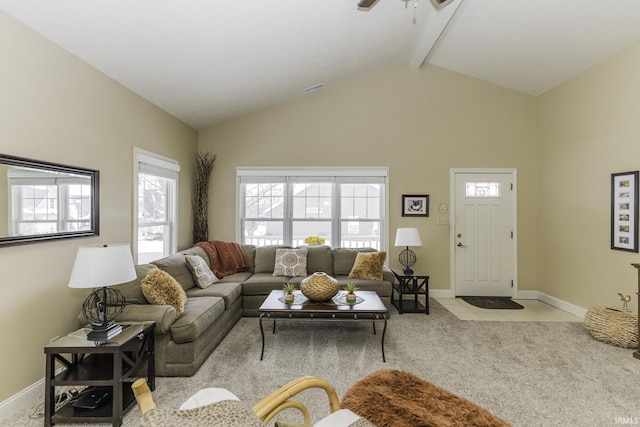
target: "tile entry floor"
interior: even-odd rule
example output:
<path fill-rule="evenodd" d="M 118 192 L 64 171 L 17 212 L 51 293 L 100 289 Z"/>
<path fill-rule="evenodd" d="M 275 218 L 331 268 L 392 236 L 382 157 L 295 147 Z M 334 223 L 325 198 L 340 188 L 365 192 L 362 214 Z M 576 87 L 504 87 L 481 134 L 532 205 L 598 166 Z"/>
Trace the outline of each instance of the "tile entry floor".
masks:
<path fill-rule="evenodd" d="M 529 321 L 552 322 L 583 322 L 584 319 L 538 300 L 514 300 L 526 308 L 515 310 L 505 309 L 484 309 L 468 304 L 460 298 L 435 298 L 440 304 L 457 317 L 462 320 L 489 321 Z"/>

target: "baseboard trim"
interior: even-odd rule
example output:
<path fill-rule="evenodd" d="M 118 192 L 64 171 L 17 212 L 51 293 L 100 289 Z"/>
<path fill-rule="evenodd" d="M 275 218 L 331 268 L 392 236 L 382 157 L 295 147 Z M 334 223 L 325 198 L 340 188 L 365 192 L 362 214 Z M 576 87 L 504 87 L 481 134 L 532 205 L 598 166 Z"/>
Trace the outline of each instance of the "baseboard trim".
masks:
<path fill-rule="evenodd" d="M 588 310 L 584 308 L 544 293 L 542 292 L 538 292 L 538 297 L 537 299 L 550 305 L 577 316 L 583 318 L 585 317 L 587 311 Z"/>
<path fill-rule="evenodd" d="M 44 395 L 44 390 L 45 378 L 40 379 L 40 380 L 0 403 L 0 421 L 4 420 L 21 411 L 23 411 L 33 404 L 33 402 Z"/>
<path fill-rule="evenodd" d="M 452 290 L 450 289 L 430 289 L 429 292 L 429 296 L 433 298 L 455 298 L 455 296 Z"/>

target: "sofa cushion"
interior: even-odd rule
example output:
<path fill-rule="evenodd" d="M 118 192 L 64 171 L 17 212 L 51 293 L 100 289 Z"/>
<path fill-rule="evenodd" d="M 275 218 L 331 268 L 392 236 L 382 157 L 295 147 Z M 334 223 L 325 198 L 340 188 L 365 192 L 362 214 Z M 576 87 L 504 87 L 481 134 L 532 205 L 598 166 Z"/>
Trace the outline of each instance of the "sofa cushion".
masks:
<path fill-rule="evenodd" d="M 190 248 L 179 252 L 180 254 L 187 255 L 195 255 L 199 256 L 204 259 L 208 267 L 210 268 L 211 266 L 208 254 L 207 253 L 202 247 L 196 246 L 194 246 Z"/>
<path fill-rule="evenodd" d="M 217 283 L 204 289 L 196 287 L 186 291 L 187 297 L 190 298 L 206 296 L 214 296 L 224 298 L 225 307 L 229 307 L 239 298 L 241 298 L 242 287 L 240 283 L 232 282 L 217 282 Z"/>
<path fill-rule="evenodd" d="M 187 298 L 185 292 L 178 282 L 167 273 L 157 268 L 153 268 L 141 282 L 142 292 L 149 303 L 157 305 L 170 305 L 174 306 L 178 317 L 182 316 Z"/>
<path fill-rule="evenodd" d="M 185 306 L 184 313 L 171 327 L 171 332 L 173 339 L 176 343 L 184 343 L 194 341 L 223 313 L 225 306 L 223 299 L 219 297 L 200 297 L 196 298 L 189 298 Z"/>
<path fill-rule="evenodd" d="M 196 286 L 193 277 L 186 264 L 185 254 L 181 253 L 177 253 L 168 257 L 154 261 L 150 264 L 154 264 L 162 270 L 168 273 L 186 290 L 190 289 Z"/>
<path fill-rule="evenodd" d="M 218 279 L 211 270 L 203 258 L 197 255 L 185 255 L 186 265 L 191 272 L 197 287 L 202 288 L 206 288 L 218 281 Z"/>
<path fill-rule="evenodd" d="M 271 245 L 267 246 L 256 247 L 254 273 L 273 273 L 275 264 L 276 249 L 281 248 L 290 248 L 290 246 L 278 245 Z"/>
<path fill-rule="evenodd" d="M 292 280 L 286 276 L 273 276 L 272 273 L 256 273 L 242 283 L 242 295 L 265 295 L 269 294 L 271 290 L 275 290 L 282 289 L 284 284 Z"/>
<path fill-rule="evenodd" d="M 377 251 L 379 252 L 366 253 L 362 252 L 357 254 L 354 264 L 350 273 L 349 274 L 349 278 L 367 279 L 374 280 L 383 280 L 382 272 L 385 259 L 386 259 L 386 251 Z"/>
<path fill-rule="evenodd" d="M 308 250 L 305 248 L 287 248 L 289 249 L 276 248 L 275 263 L 273 272 L 273 276 L 307 276 L 307 254 Z"/>
<path fill-rule="evenodd" d="M 330 246 L 326 245 L 318 245 L 314 246 L 310 246 L 306 247 L 308 251 L 307 256 L 307 274 L 312 274 L 316 272 L 324 272 L 330 275 L 334 274 L 332 251 Z"/>
<path fill-rule="evenodd" d="M 343 289 L 349 283 L 355 284 L 359 291 L 373 291 L 377 293 L 379 297 L 390 297 L 392 290 L 392 286 L 389 281 L 384 280 L 380 281 L 376 280 L 362 279 L 358 279 L 350 278 L 346 275 L 338 275 L 334 278 L 338 280 L 340 288 Z"/>
<path fill-rule="evenodd" d="M 222 278 L 217 282 L 217 284 L 229 282 L 232 283 L 242 283 L 249 278 L 254 274 L 253 272 L 243 271 L 244 272 L 240 272 L 229 275 Z"/>
<path fill-rule="evenodd" d="M 254 245 L 243 244 L 241 245 L 243 252 L 244 250 L 245 257 L 249 266 L 249 271 L 254 273 L 255 269 L 255 264 L 256 246 Z"/>
<path fill-rule="evenodd" d="M 141 281 L 151 269 L 158 268 L 152 264 L 135 265 L 136 277 L 133 281 L 118 285 L 112 287 L 119 290 L 124 294 L 126 304 L 149 304 L 142 291 L 141 285 Z"/>
<path fill-rule="evenodd" d="M 355 261 L 356 256 L 360 252 L 375 252 L 376 250 L 372 248 L 334 248 L 332 252 L 333 252 L 333 267 L 335 275 L 348 275 L 351 271 Z"/>

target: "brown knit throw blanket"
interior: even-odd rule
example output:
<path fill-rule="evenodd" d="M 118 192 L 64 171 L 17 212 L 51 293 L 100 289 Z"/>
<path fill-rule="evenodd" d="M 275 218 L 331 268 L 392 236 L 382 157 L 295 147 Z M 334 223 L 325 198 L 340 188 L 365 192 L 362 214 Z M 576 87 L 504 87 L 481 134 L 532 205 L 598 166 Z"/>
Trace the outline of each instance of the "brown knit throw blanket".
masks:
<path fill-rule="evenodd" d="M 199 242 L 195 245 L 202 248 L 207 252 L 210 261 L 211 269 L 217 278 L 221 278 L 239 271 L 247 270 L 249 266 L 241 246 L 235 242 L 210 241 L 208 242 Z"/>
<path fill-rule="evenodd" d="M 507 423 L 493 415 L 485 409 L 463 398 L 459 397 L 408 372 L 386 369 L 377 371 L 355 383 L 342 398 L 341 407 L 349 409 L 360 416 L 367 419 L 380 427 L 435 427 L 448 426 L 465 427 L 469 426 L 482 427 L 509 427 Z"/>

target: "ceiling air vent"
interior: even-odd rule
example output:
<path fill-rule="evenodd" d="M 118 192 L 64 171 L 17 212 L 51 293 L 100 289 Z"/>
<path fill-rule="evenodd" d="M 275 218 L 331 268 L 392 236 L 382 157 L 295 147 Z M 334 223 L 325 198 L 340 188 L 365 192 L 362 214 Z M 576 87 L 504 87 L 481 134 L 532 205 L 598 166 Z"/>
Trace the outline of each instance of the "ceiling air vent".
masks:
<path fill-rule="evenodd" d="M 438 10 L 442 9 L 443 8 L 452 2 L 454 0 L 430 0 L 434 7 Z"/>
<path fill-rule="evenodd" d="M 324 88 L 324 83 L 320 83 L 313 86 L 308 87 L 304 89 L 304 93 L 308 93 Z"/>

